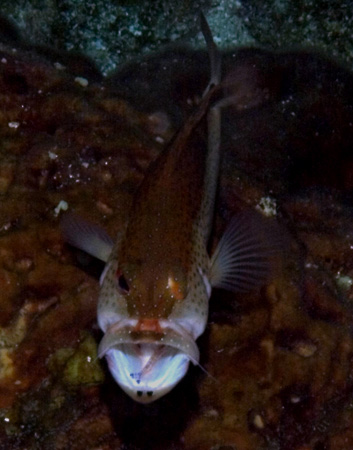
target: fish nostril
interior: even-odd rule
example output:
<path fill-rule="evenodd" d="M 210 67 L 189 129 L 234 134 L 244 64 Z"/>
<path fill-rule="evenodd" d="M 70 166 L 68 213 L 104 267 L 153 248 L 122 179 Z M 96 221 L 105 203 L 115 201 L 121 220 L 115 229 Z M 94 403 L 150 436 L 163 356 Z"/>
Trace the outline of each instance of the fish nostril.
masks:
<path fill-rule="evenodd" d="M 147 391 L 147 396 L 152 397 L 153 393 L 153 391 Z"/>
<path fill-rule="evenodd" d="M 143 391 L 137 391 L 137 395 L 138 397 L 142 397 L 143 393 Z"/>

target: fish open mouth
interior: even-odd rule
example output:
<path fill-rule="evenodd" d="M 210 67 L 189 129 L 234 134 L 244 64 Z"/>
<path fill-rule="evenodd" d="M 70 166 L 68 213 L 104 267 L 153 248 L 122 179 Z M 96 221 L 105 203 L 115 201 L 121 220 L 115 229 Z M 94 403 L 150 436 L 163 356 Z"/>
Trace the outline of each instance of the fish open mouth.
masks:
<path fill-rule="evenodd" d="M 155 400 L 170 391 L 180 380 L 187 372 L 190 360 L 188 356 L 171 347 L 152 344 L 123 344 L 109 350 L 106 355 L 110 371 L 115 379 L 123 390 L 131 397 L 135 400 L 146 403 Z"/>
<path fill-rule="evenodd" d="M 108 329 L 99 346 L 98 357 L 106 357 L 110 371 L 117 382 L 126 393 L 135 400 L 145 403 L 153 401 L 169 392 L 187 372 L 190 361 L 197 365 L 199 358 L 199 351 L 195 342 L 189 334 L 180 332 L 170 328 L 165 329 L 161 332 L 149 331 L 135 331 L 130 327 L 124 325 L 121 329 L 116 325 Z"/>
<path fill-rule="evenodd" d="M 160 358 L 166 357 L 169 349 L 165 346 L 157 345 L 157 346 L 152 344 L 153 348 L 152 350 L 152 354 L 148 356 L 146 363 L 142 367 L 142 371 L 135 373 L 130 373 L 131 377 L 136 379 L 138 384 L 141 382 L 141 379 L 145 379 L 155 368 L 155 366 Z M 145 346 L 150 344 L 137 344 L 137 350 L 140 354 L 140 358 L 146 358 L 146 350 L 141 345 Z"/>

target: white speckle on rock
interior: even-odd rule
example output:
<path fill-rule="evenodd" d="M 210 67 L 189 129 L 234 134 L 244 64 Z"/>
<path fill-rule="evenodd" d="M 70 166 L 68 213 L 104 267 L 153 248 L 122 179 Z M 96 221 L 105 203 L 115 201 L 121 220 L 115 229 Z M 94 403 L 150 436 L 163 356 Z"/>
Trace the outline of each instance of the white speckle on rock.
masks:
<path fill-rule="evenodd" d="M 55 152 L 49 151 L 48 150 L 48 154 L 49 158 L 53 160 L 57 158 L 57 154 L 53 153 Z"/>
<path fill-rule="evenodd" d="M 313 356 L 317 351 L 317 345 L 313 342 L 309 340 L 305 341 L 301 341 L 296 343 L 293 349 L 294 352 L 300 356 L 304 358 L 308 358 Z"/>
<path fill-rule="evenodd" d="M 300 402 L 301 401 L 300 397 L 296 395 L 292 395 L 290 398 L 290 400 L 292 404 L 296 404 Z"/>
<path fill-rule="evenodd" d="M 60 200 L 60 201 L 54 210 L 54 214 L 56 218 L 57 217 L 61 211 L 67 211 L 68 209 L 68 203 L 66 201 L 62 200 Z"/>
<path fill-rule="evenodd" d="M 260 414 L 256 414 L 253 421 L 254 425 L 257 429 L 264 429 L 265 425 L 264 421 L 261 415 Z"/>
<path fill-rule="evenodd" d="M 13 122 L 9 122 L 8 125 L 11 128 L 17 129 L 20 125 L 20 123 L 19 122 L 11 121 Z"/>
<path fill-rule="evenodd" d="M 256 207 L 256 209 L 263 213 L 265 216 L 269 217 L 276 216 L 277 211 L 276 208 L 276 201 L 275 199 L 268 196 L 269 197 L 262 197 Z"/>
<path fill-rule="evenodd" d="M 336 283 L 339 288 L 344 291 L 347 291 L 352 287 L 353 283 L 353 279 L 350 277 L 346 275 L 344 275 L 339 272 L 336 275 Z"/>
<path fill-rule="evenodd" d="M 54 65 L 54 67 L 58 70 L 65 70 L 65 66 L 59 62 L 55 62 Z"/>
<path fill-rule="evenodd" d="M 86 78 L 80 77 L 75 77 L 75 82 L 82 86 L 83 87 L 87 87 L 88 85 L 88 80 Z"/>

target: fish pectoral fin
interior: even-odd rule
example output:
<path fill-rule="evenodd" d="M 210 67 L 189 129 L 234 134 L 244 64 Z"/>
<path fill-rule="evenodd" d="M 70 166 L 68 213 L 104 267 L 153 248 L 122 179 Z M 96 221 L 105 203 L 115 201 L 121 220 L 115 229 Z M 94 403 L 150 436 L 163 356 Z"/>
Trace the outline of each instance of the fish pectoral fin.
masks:
<path fill-rule="evenodd" d="M 279 231 L 279 227 L 275 221 L 265 217 L 254 211 L 239 214 L 232 219 L 220 241 L 211 259 L 211 266 L 209 279 L 212 287 L 220 288 L 235 292 L 246 292 L 251 290 L 264 284 L 273 272 L 275 266 L 278 261 L 278 256 L 282 247 L 282 242 Z"/>
<path fill-rule="evenodd" d="M 82 250 L 100 260 L 106 263 L 113 248 L 114 243 L 108 234 L 100 227 L 87 221 L 75 214 L 71 213 L 67 213 L 62 216 L 60 223 L 60 227 L 65 241 L 71 245 Z"/>

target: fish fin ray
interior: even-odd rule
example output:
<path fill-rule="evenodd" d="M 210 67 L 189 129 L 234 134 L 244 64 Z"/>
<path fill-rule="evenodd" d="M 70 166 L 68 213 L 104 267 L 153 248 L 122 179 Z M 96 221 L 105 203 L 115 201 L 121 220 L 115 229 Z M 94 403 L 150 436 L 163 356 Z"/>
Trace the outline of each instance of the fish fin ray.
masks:
<path fill-rule="evenodd" d="M 64 238 L 67 243 L 79 249 L 106 263 L 113 248 L 114 242 L 110 236 L 100 227 L 92 223 L 87 221 L 75 214 L 71 213 L 67 213 L 62 216 L 60 223 L 60 227 Z"/>
<path fill-rule="evenodd" d="M 247 292 L 266 283 L 266 282 L 273 272 L 275 262 L 281 249 L 281 239 L 277 239 L 279 228 L 274 221 L 263 216 L 259 213 L 249 211 L 235 216 L 227 227 L 212 256 L 209 280 L 212 287 L 220 288 L 235 292 Z"/>

